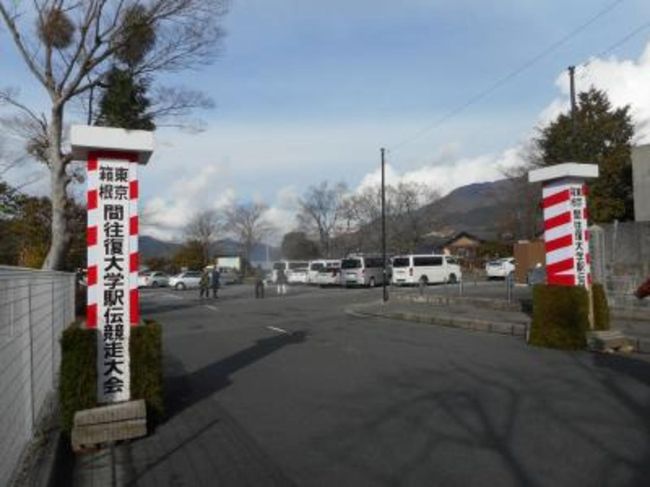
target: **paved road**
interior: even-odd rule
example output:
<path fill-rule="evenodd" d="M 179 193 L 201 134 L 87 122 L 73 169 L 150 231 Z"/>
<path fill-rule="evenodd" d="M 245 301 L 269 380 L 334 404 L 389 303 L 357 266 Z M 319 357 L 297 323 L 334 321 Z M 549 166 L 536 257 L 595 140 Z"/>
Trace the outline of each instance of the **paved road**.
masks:
<path fill-rule="evenodd" d="M 288 297 L 251 300 L 252 288 L 238 286 L 226 289 L 219 300 L 199 302 L 194 293 L 159 290 L 142 293 L 143 314 L 163 323 L 169 416 L 152 436 L 117 449 L 118 471 L 122 485 L 172 486 L 231 485 L 371 486 L 382 485 L 537 486 L 650 485 L 650 364 L 638 359 L 552 351 L 528 347 L 520 339 L 396 321 L 355 317 L 343 311 L 351 304 L 380 298 L 380 290 L 292 289 Z"/>

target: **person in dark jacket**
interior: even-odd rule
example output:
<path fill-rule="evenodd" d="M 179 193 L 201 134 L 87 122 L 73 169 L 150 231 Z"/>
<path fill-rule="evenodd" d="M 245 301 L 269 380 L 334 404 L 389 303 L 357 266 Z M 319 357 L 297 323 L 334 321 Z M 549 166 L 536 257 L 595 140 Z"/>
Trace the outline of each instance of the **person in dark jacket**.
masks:
<path fill-rule="evenodd" d="M 211 283 L 213 294 L 213 298 L 218 298 L 218 290 L 220 286 L 220 273 L 217 267 L 215 266 L 212 271 L 211 276 Z"/>

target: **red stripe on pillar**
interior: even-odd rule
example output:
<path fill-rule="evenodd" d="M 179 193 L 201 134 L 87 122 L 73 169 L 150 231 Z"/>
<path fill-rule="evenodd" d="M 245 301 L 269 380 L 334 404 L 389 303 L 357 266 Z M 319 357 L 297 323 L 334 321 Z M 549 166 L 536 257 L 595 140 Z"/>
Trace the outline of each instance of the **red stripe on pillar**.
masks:
<path fill-rule="evenodd" d="M 566 212 L 558 215 L 554 217 L 548 219 L 544 221 L 544 227 L 547 231 L 557 227 L 571 222 L 571 211 Z"/>
<path fill-rule="evenodd" d="M 89 190 L 87 196 L 87 209 L 90 210 L 96 209 L 98 206 L 98 191 L 96 190 Z"/>
<path fill-rule="evenodd" d="M 547 208 L 555 205 L 561 203 L 568 201 L 570 198 L 570 190 L 564 190 L 557 193 L 547 197 L 543 199 L 542 204 L 542 208 Z"/>
<path fill-rule="evenodd" d="M 546 253 L 552 252 L 552 251 L 567 247 L 573 245 L 573 236 L 569 234 L 559 238 L 549 241 L 545 243 L 545 247 Z"/>
<path fill-rule="evenodd" d="M 136 252 L 130 254 L 129 266 L 129 270 L 131 273 L 136 272 L 138 271 L 139 265 L 139 256 L 138 252 Z"/>
<path fill-rule="evenodd" d="M 98 270 L 97 266 L 89 266 L 87 272 L 87 285 L 89 286 L 96 285 L 98 280 Z"/>
<path fill-rule="evenodd" d="M 98 230 L 96 226 L 92 226 L 87 228 L 87 244 L 89 247 L 92 246 L 97 245 L 97 234 Z"/>
<path fill-rule="evenodd" d="M 98 166 L 98 160 L 96 156 L 91 151 L 88 156 L 87 165 L 87 169 L 88 171 L 92 171 L 97 170 Z"/>
<path fill-rule="evenodd" d="M 129 182 L 129 198 L 132 199 L 137 199 L 139 195 L 139 187 L 137 179 Z"/>
<path fill-rule="evenodd" d="M 590 254 L 587 254 L 586 257 L 586 262 L 587 264 L 591 264 L 591 258 Z"/>
<path fill-rule="evenodd" d="M 139 323 L 139 294 L 137 289 L 131 289 L 130 292 L 130 298 L 129 302 L 130 310 L 130 321 L 132 326 L 137 326 Z"/>
<path fill-rule="evenodd" d="M 574 269 L 574 258 L 569 258 L 562 261 L 552 264 L 548 265 L 546 269 L 548 274 L 554 274 Z"/>
<path fill-rule="evenodd" d="M 88 304 L 86 312 L 86 328 L 97 328 L 97 304 Z"/>
<path fill-rule="evenodd" d="M 91 151 L 89 154 L 89 161 L 94 158 L 95 162 L 99 159 L 114 159 L 125 160 L 131 162 L 138 162 L 138 155 L 137 153 L 121 151 Z"/>
<path fill-rule="evenodd" d="M 588 208 L 585 207 L 583 210 L 583 217 L 586 221 L 588 218 Z"/>
<path fill-rule="evenodd" d="M 576 276 L 572 275 L 553 274 L 547 276 L 547 284 L 551 285 L 570 286 L 575 286 L 575 277 Z"/>
<path fill-rule="evenodd" d="M 589 192 L 589 188 L 587 184 L 583 184 L 582 191 L 582 192 L 584 196 L 588 196 Z"/>
<path fill-rule="evenodd" d="M 138 217 L 136 216 L 132 216 L 131 218 L 130 216 L 129 227 L 129 235 L 137 235 L 138 233 Z"/>

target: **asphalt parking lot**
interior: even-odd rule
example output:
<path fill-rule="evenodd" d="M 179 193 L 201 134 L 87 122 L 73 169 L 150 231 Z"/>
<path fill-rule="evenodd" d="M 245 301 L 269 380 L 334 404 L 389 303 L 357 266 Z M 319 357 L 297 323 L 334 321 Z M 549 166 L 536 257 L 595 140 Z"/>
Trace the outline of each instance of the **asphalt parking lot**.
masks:
<path fill-rule="evenodd" d="M 617 485 L 647 485 L 650 472 L 650 364 L 640 359 L 553 351 L 528 347 L 521 339 L 377 318 L 361 318 L 345 311 L 353 304 L 380 300 L 381 289 L 329 289 L 291 287 L 288 296 L 255 300 L 252 285 L 223 288 L 219 299 L 198 300 L 198 291 L 143 290 L 142 315 L 157 319 L 164 327 L 164 353 L 168 417 L 150 437 L 118 447 L 118 463 L 124 484 L 161 486 L 234 485 L 428 485 L 530 485 L 534 486 Z M 86 485 L 93 474 L 77 475 L 77 485 Z"/>

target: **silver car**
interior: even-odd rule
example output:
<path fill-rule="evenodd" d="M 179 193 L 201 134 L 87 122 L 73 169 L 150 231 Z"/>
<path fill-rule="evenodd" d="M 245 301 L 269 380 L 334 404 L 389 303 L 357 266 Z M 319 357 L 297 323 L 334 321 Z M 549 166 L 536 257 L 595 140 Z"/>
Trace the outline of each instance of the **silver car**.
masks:
<path fill-rule="evenodd" d="M 202 273 L 199 271 L 185 271 L 169 279 L 169 286 L 177 290 L 181 290 L 199 287 L 200 280 Z"/>

